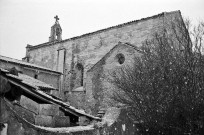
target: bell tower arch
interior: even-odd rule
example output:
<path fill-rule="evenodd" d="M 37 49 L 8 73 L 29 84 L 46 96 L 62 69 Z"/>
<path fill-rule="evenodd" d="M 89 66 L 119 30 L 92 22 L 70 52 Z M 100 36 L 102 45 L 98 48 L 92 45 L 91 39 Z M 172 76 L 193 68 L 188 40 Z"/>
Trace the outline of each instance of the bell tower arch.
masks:
<path fill-rule="evenodd" d="M 49 39 L 49 42 L 55 41 L 58 40 L 56 41 L 61 41 L 62 39 L 62 30 L 58 20 L 59 20 L 58 16 L 57 15 L 54 17 L 56 21 L 55 20 L 55 24 L 51 27 L 51 31 Z"/>

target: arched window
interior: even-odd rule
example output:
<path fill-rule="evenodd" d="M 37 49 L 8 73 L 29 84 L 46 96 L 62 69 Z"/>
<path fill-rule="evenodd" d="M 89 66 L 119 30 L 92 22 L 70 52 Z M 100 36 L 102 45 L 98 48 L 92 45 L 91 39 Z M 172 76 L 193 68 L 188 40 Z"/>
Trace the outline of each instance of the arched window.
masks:
<path fill-rule="evenodd" d="M 116 60 L 117 60 L 119 64 L 123 64 L 125 60 L 125 56 L 121 53 L 120 53 L 116 55 Z"/>
<path fill-rule="evenodd" d="M 84 68 L 82 64 L 81 63 L 77 63 L 75 68 L 76 70 L 76 81 L 75 86 L 83 86 L 83 80 Z"/>

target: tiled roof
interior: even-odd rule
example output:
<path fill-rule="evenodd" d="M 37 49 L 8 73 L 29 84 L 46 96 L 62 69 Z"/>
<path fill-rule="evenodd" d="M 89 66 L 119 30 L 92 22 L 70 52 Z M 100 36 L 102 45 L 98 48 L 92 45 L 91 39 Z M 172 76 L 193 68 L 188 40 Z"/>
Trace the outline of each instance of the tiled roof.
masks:
<path fill-rule="evenodd" d="M 52 87 L 52 86 L 41 81 L 31 77 L 24 74 L 18 73 L 18 76 L 8 73 L 10 72 L 4 69 L 0 68 L 0 71 L 6 73 L 7 76 L 18 80 L 25 84 L 31 86 L 29 87 L 33 87 L 33 88 L 42 90 L 47 89 L 52 90 L 56 90 L 56 88 Z"/>
<path fill-rule="evenodd" d="M 45 46 L 53 45 L 59 43 L 65 42 L 71 40 L 80 39 L 78 38 L 83 38 L 83 37 L 92 35 L 103 32 L 109 30 L 117 28 L 120 28 L 125 26 L 128 25 L 135 23 L 139 23 L 139 22 L 147 20 L 156 18 L 162 16 L 164 16 L 164 14 L 169 14 L 178 12 L 180 13 L 179 9 L 178 11 L 167 12 L 163 12 L 159 14 L 149 17 L 140 19 L 141 20 L 136 20 L 128 22 L 114 26 L 103 29 L 96 31 L 88 33 L 78 36 L 66 39 L 61 41 L 57 41 L 56 39 L 56 41 L 48 42 L 33 46 L 29 46 L 29 48 L 30 50 L 38 48 Z"/>
<path fill-rule="evenodd" d="M 0 55 L 0 61 L 3 61 L 17 64 L 22 65 L 29 67 L 35 68 L 48 71 L 53 72 L 59 74 L 63 74 L 57 71 L 55 71 L 51 69 L 44 67 L 40 66 L 30 63 L 19 60 L 12 58 Z"/>

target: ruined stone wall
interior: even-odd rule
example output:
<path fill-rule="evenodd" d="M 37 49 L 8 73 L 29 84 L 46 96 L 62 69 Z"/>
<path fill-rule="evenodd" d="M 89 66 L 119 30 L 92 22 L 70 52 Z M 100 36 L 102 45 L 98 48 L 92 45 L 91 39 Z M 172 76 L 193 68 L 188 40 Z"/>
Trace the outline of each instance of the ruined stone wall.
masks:
<path fill-rule="evenodd" d="M 49 117 L 44 116 L 44 117 L 37 115 L 40 117 L 37 117 L 39 123 L 37 124 L 39 125 L 43 124 L 43 126 L 36 126 L 36 125 L 32 123 L 35 121 L 32 113 L 28 111 L 17 106 L 13 106 L 12 104 L 5 103 L 0 97 L 0 108 L 1 106 L 0 113 L 0 123 L 5 125 L 4 126 L 0 131 L 0 134 L 3 135 L 5 134 L 8 135 L 56 135 L 98 135 L 96 130 L 92 128 L 89 128 L 89 130 L 79 130 L 84 127 L 82 127 L 76 128 L 74 132 L 70 132 L 69 129 L 69 123 L 67 123 L 66 118 L 62 116 L 61 117 L 59 116 L 55 117 L 52 119 L 48 116 Z M 50 126 L 53 127 L 50 124 L 53 119 L 55 127 L 61 127 L 59 128 L 51 128 L 54 130 L 50 130 Z M 48 124 L 45 126 L 49 126 L 49 128 L 44 127 L 44 124 Z M 67 128 L 62 128 L 62 127 L 66 127 Z"/>
<path fill-rule="evenodd" d="M 114 114 L 113 113 L 114 118 L 109 114 L 114 121 L 109 121 L 111 122 L 110 126 L 109 124 L 105 125 L 99 123 L 98 125 L 102 125 L 100 126 L 93 125 L 83 126 L 73 127 L 55 128 L 49 128 L 37 126 L 32 123 L 29 122 L 24 119 L 26 117 L 21 117 L 20 111 L 21 112 L 25 111 L 24 110 L 16 109 L 14 106 L 5 104 L 5 102 L 0 99 L 1 100 L 0 105 L 1 103 L 0 117 L 0 121 L 2 125 L 3 123 L 5 127 L 2 127 L 2 130 L 0 130 L 0 134 L 5 135 L 3 134 L 10 135 L 61 135 L 105 135 L 109 134 L 114 135 L 137 135 L 136 128 L 133 122 L 128 116 L 127 112 L 125 110 L 121 110 L 119 114 L 115 114 L 118 116 L 114 116 Z M 61 119 L 62 122 L 65 119 Z M 61 127 L 60 125 L 56 127 Z"/>

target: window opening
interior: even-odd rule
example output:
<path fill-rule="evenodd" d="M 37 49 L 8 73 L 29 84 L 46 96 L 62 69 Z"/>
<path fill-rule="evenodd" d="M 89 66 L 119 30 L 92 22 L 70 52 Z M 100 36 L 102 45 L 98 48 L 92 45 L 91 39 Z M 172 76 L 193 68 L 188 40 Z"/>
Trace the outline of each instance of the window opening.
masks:
<path fill-rule="evenodd" d="M 116 58 L 119 64 L 123 64 L 125 60 L 125 56 L 122 54 L 120 53 L 116 55 Z"/>
<path fill-rule="evenodd" d="M 76 66 L 76 70 L 77 69 L 79 73 L 78 72 L 78 77 L 80 77 L 80 85 L 83 86 L 83 80 L 84 68 L 82 64 L 80 63 L 79 62 Z"/>

